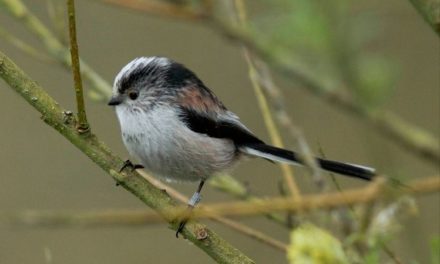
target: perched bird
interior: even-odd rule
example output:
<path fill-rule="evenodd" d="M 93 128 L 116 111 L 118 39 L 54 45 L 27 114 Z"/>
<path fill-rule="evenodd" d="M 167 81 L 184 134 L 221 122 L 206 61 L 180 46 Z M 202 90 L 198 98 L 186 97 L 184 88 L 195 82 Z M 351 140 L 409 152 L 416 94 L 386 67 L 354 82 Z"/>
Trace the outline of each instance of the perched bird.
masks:
<path fill-rule="evenodd" d="M 139 57 L 127 64 L 117 75 L 114 82 L 112 96 L 108 104 L 114 106 L 120 123 L 123 141 L 129 153 L 142 164 L 134 167 L 143 167 L 157 177 L 170 181 L 196 181 L 201 182 L 188 204 L 192 208 L 199 202 L 201 190 L 205 181 L 213 175 L 231 168 L 244 156 L 260 157 L 272 161 L 293 164 L 301 164 L 302 162 L 297 153 L 266 144 L 252 133 L 239 119 L 237 115 L 227 109 L 211 90 L 190 70 L 183 65 L 165 57 Z M 317 162 L 322 169 L 351 177 L 369 180 L 376 174 L 374 169 L 363 166 L 317 158 Z M 186 221 L 182 221 L 176 235 L 183 229 Z"/>

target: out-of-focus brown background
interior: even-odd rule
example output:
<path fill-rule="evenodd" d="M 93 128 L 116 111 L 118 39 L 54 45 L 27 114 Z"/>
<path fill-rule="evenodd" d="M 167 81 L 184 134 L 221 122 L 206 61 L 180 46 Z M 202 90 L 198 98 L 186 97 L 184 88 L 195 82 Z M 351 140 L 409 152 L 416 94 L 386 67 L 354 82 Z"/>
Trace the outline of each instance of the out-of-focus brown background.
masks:
<path fill-rule="evenodd" d="M 164 55 L 184 63 L 196 72 L 230 109 L 237 113 L 245 124 L 264 139 L 269 140 L 256 103 L 240 47 L 206 27 L 129 11 L 101 4 L 96 1 L 77 1 L 77 23 L 80 54 L 92 67 L 110 82 L 123 65 L 137 56 Z M 0 80 L 0 164 L 1 172 L 0 211 L 15 212 L 29 209 L 38 210 L 77 210 L 145 208 L 143 204 L 124 189 L 116 187 L 114 181 L 60 135 L 41 121 L 38 113 Z M 35 228 L 0 226 L 0 263 L 212 263 L 211 259 L 200 250 L 189 243 L 174 237 L 174 233 L 163 224 L 140 227 L 84 228 Z M 379 31 L 379 37 L 366 48 L 385 55 L 398 65 L 399 72 L 393 93 L 384 106 L 437 136 L 439 132 L 439 77 L 440 67 L 439 40 L 408 1 L 394 0 L 390 1 L 358 1 L 359 8 L 365 13 L 376 16 L 375 30 Z M 281 78 L 275 78 L 283 89 L 288 110 L 296 124 L 301 127 L 313 149 L 323 148 L 327 157 L 373 166 L 387 174 L 406 179 L 411 179 L 438 174 L 438 169 L 403 150 L 355 118 L 339 111 Z M 390 245 L 405 263 L 428 263 L 430 253 L 429 240 L 439 233 L 439 194 L 417 198 L 419 213 L 401 220 L 402 230 Z M 30 58 L 0 38 L 0 49 L 10 57 L 67 109 L 75 109 L 71 75 L 56 63 L 48 64 Z M 248 184 L 253 193 L 263 196 L 278 195 L 277 183 L 280 179 L 278 167 L 261 160 L 252 160 L 239 165 L 233 175 Z M 109 106 L 86 99 L 87 112 L 93 131 L 116 152 L 124 158 L 128 155 L 123 147 L 115 114 Z M 215 223 L 207 222 L 212 228 L 259 263 L 285 263 L 285 255 Z M 24 29 L 22 25 L 0 10 L 0 25 L 39 49 L 43 49 L 40 43 Z M 283 241 L 288 242 L 288 233 L 277 225 L 259 217 L 240 220 Z M 296 169 L 303 192 L 314 192 L 316 188 L 305 170 Z M 26 0 L 26 4 L 47 23 L 46 2 Z M 204 190 L 204 202 L 228 200 L 229 196 L 208 188 Z M 189 195 L 195 187 L 190 185 L 174 186 Z M 354 181 L 346 181 L 344 187 L 362 184 Z M 292 146 L 293 140 L 286 138 L 287 145 Z"/>

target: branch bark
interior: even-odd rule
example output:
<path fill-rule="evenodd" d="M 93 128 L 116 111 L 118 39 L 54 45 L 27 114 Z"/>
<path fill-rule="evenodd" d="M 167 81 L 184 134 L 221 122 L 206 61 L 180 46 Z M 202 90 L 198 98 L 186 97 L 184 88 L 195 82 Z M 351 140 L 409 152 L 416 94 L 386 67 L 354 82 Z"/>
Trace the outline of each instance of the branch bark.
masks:
<path fill-rule="evenodd" d="M 248 67 L 248 73 L 262 116 L 272 143 L 275 147 L 283 148 L 284 146 L 280 133 L 275 123 L 266 97 L 258 80 L 258 73 L 254 64 L 253 54 L 243 45 L 243 54 Z M 279 163 L 282 173 L 284 182 L 289 190 L 289 193 L 294 199 L 299 200 L 301 199 L 301 192 L 296 182 L 292 166 L 285 163 Z M 245 5 L 243 1 L 239 0 L 234 1 L 238 23 L 241 28 L 246 29 L 247 23 L 247 18 Z M 234 11 L 230 12 L 234 14 Z"/>
<path fill-rule="evenodd" d="M 123 160 L 111 152 L 109 148 L 94 135 L 90 134 L 80 135 L 76 129 L 76 121 L 65 109 L 61 108 L 57 102 L 42 88 L 32 80 L 4 54 L 0 52 L 0 77 L 4 79 L 8 84 L 30 104 L 42 114 L 42 120 L 47 124 L 56 130 L 91 159 L 95 163 L 99 166 L 122 186 L 141 200 L 147 205 L 157 211 L 170 225 L 172 229 L 176 230 L 178 225 L 178 219 L 173 219 L 167 212 L 172 211 L 175 206 L 175 201 L 168 195 L 162 191 L 156 188 L 136 172 L 131 172 L 117 173 L 123 162 Z M 205 226 L 196 222 L 189 222 L 183 232 L 183 236 L 189 240 L 219 263 L 254 263 L 253 261 Z M 200 233 L 204 234 L 201 238 Z"/>
<path fill-rule="evenodd" d="M 440 176 L 434 176 L 426 178 L 413 181 L 404 185 L 397 191 L 388 189 L 384 178 L 379 177 L 373 182 L 365 187 L 345 191 L 320 194 L 314 195 L 303 195 L 301 200 L 297 201 L 287 198 L 280 198 L 262 199 L 245 202 L 229 202 L 213 204 L 207 204 L 202 208 L 195 208 L 192 216 L 196 218 L 216 216 L 237 216 L 258 215 L 273 212 L 281 211 L 300 212 L 304 214 L 317 209 L 326 210 L 357 204 L 365 204 L 374 201 L 391 197 L 396 193 L 401 194 L 417 195 L 433 193 L 440 191 Z M 183 206 L 180 210 L 184 210 Z"/>
<path fill-rule="evenodd" d="M 75 4 L 74 0 L 68 0 L 67 3 L 68 14 L 69 26 L 70 44 L 70 48 L 72 67 L 71 66 L 74 80 L 75 92 L 76 96 L 78 124 L 77 128 L 79 133 L 86 133 L 90 131 L 90 128 L 88 123 L 85 109 L 85 105 L 83 95 L 83 89 L 81 76 L 80 71 L 79 53 L 78 48 L 76 33 L 75 10 Z"/>

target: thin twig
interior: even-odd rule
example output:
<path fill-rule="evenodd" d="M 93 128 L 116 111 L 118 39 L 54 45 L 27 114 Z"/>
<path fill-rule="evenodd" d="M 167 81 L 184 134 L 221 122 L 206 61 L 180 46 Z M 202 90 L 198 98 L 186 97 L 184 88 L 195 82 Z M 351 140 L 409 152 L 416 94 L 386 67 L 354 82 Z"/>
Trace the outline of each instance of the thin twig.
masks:
<path fill-rule="evenodd" d="M 249 201 L 253 200 L 258 199 L 255 195 L 250 194 L 247 189 L 243 184 L 233 177 L 229 175 L 220 175 L 211 179 L 207 182 L 211 185 L 210 186 L 218 190 L 229 194 L 239 199 Z M 265 214 L 265 217 L 270 220 L 285 227 L 290 227 L 289 223 L 287 222 L 285 217 L 280 214 L 276 213 L 271 213 L 269 214 Z"/>
<path fill-rule="evenodd" d="M 400 259 L 395 253 L 394 251 L 390 249 L 388 245 L 384 244 L 386 245 L 383 245 L 383 249 L 387 256 L 396 264 L 402 264 L 401 260 Z"/>
<path fill-rule="evenodd" d="M 193 218 L 211 218 L 214 216 L 245 216 L 258 215 L 270 212 L 284 211 L 299 212 L 306 213 L 315 210 L 328 210 L 350 205 L 363 204 L 385 198 L 387 196 L 384 192 L 384 179 L 379 179 L 366 187 L 348 190 L 343 192 L 337 192 L 313 195 L 304 195 L 300 201 L 292 201 L 292 199 L 280 198 L 276 198 L 255 200 L 247 202 L 230 202 L 224 203 L 206 204 L 202 207 L 194 209 Z M 427 194 L 440 191 L 440 176 L 436 176 L 418 180 L 406 184 L 410 187 L 400 190 L 402 194 L 409 194 L 416 195 Z M 178 217 L 186 210 L 185 206 L 168 208 L 167 216 L 171 218 Z M 148 217 L 152 219 L 160 217 L 154 214 Z"/>
<path fill-rule="evenodd" d="M 0 27 L 0 38 L 4 39 L 17 48 L 27 54 L 37 59 L 38 60 L 45 62 L 53 62 L 54 60 L 47 56 L 43 53 L 41 51 L 37 50 L 32 46 L 5 30 L 4 28 Z"/>
<path fill-rule="evenodd" d="M 287 252 L 287 250 L 288 246 L 286 244 L 279 241 L 263 233 L 248 226 L 244 225 L 240 223 L 224 217 L 220 217 L 216 216 L 215 218 L 210 218 L 222 224 L 238 231 L 241 233 L 246 235 L 254 239 L 270 246 L 283 252 Z"/>
<path fill-rule="evenodd" d="M 283 148 L 283 143 L 279 132 L 274 121 L 266 98 L 258 81 L 258 74 L 255 68 L 251 53 L 249 51 L 244 45 L 243 47 L 243 52 L 248 66 L 249 72 L 249 76 L 251 80 L 254 90 L 265 124 L 270 136 L 272 143 L 277 147 Z M 301 194 L 297 184 L 296 184 L 294 176 L 292 167 L 284 163 L 280 163 L 280 166 L 283 173 L 283 177 L 286 184 L 289 190 L 289 194 L 296 200 L 301 199 Z M 241 0 L 235 0 L 234 3 L 237 10 L 239 23 L 244 29 L 246 26 L 246 10 L 244 4 Z"/>
<path fill-rule="evenodd" d="M 67 26 L 65 20 L 64 21 L 65 15 L 65 8 L 64 3 L 58 0 L 46 0 L 47 4 L 47 10 L 51 23 L 51 27 L 53 28 L 54 34 L 61 43 L 66 44 L 68 41 L 67 31 L 66 30 Z"/>
<path fill-rule="evenodd" d="M 1 214 L 2 218 L 6 220 L 7 223 L 14 225 L 39 226 L 44 227 L 63 227 L 67 226 L 72 227 L 88 227 L 99 228 L 117 225 L 118 226 L 142 226 L 148 224 L 165 223 L 164 219 L 156 213 L 150 213 L 145 210 L 133 209 L 132 210 L 127 209 L 123 210 L 107 210 L 84 212 L 78 212 L 42 211 L 28 210 L 18 213 Z"/>
<path fill-rule="evenodd" d="M 342 192 L 335 192 L 322 194 L 308 195 L 303 195 L 301 201 L 292 201 L 292 199 L 280 198 L 263 199 L 244 202 L 233 202 L 210 204 L 205 204 L 205 208 L 209 208 L 209 211 L 202 208 L 196 208 L 194 212 L 194 218 L 212 216 L 212 212 L 215 212 L 215 215 L 228 216 L 242 216 L 257 215 L 265 213 L 281 211 L 299 212 L 304 213 L 314 210 L 323 209 L 327 210 L 357 204 L 363 204 L 385 198 L 387 197 L 387 192 L 385 192 L 384 179 L 379 177 L 376 181 L 363 188 L 352 189 Z M 418 180 L 415 180 L 405 185 L 409 187 L 399 189 L 399 194 L 409 194 L 416 195 L 427 194 L 440 191 L 440 176 L 434 176 Z"/>
<path fill-rule="evenodd" d="M 275 211 L 282 211 L 286 210 L 295 211 L 308 212 L 312 210 L 325 209 L 327 210 L 349 205 L 360 204 L 364 204 L 384 198 L 383 187 L 383 179 L 364 188 L 354 189 L 340 193 L 339 192 L 326 194 L 312 195 L 305 195 L 300 202 L 292 202 L 291 199 L 279 198 L 275 198 L 250 202 L 219 203 L 215 204 L 208 204 L 195 210 L 193 218 L 208 218 L 217 217 L 221 215 L 242 216 L 246 216 L 265 213 Z M 123 221 L 128 224 L 154 223 L 163 218 L 159 215 L 146 212 L 121 211 L 117 212 L 107 211 L 107 212 L 84 214 L 71 220 L 80 224 L 96 224 L 95 220 L 101 221 L 105 224 L 111 224 L 115 222 Z M 440 191 L 440 176 L 435 176 L 424 179 L 414 181 L 408 184 L 409 188 L 401 190 L 403 194 L 421 195 Z M 19 219 L 24 220 L 19 222 L 30 224 L 43 224 L 47 223 L 52 224 L 62 224 L 66 222 L 65 215 L 59 214 L 54 215 L 49 213 L 41 213 L 35 214 L 31 212 L 19 215 L 9 219 Z M 179 207 L 169 208 L 168 217 L 178 217 L 186 208 L 184 205 Z M 126 220 L 121 220 L 122 214 L 128 214 L 131 216 Z M 113 220 L 110 216 L 114 216 Z"/>
<path fill-rule="evenodd" d="M 81 76 L 80 71 L 80 67 L 78 47 L 76 33 L 75 10 L 75 4 L 74 0 L 67 0 L 67 8 L 69 25 L 70 47 L 71 58 L 72 66 L 72 70 L 74 81 L 75 92 L 76 96 L 78 124 L 77 125 L 77 129 L 79 133 L 86 133 L 90 132 L 90 127 L 88 123 L 85 109 L 85 105 L 83 95 L 83 90 Z"/>
<path fill-rule="evenodd" d="M 246 216 L 259 215 L 271 212 L 286 211 L 307 213 L 316 210 L 330 210 L 351 205 L 364 204 L 382 199 L 386 199 L 387 195 L 385 191 L 385 183 L 383 177 L 365 187 L 353 189 L 342 192 L 335 192 L 323 194 L 304 195 L 300 201 L 279 197 L 267 199 L 262 199 L 245 202 L 231 202 L 206 204 L 203 206 L 194 209 L 192 219 L 209 218 L 223 216 L 246 217 Z M 419 180 L 415 180 L 407 184 L 410 187 L 400 190 L 400 194 L 421 195 L 425 195 L 440 191 L 440 176 L 434 176 Z M 175 207 L 168 207 L 166 212 L 158 212 L 165 214 L 167 218 L 179 218 L 187 208 L 184 205 Z M 145 212 L 145 221 L 157 222 L 163 217 L 156 214 Z"/>
<path fill-rule="evenodd" d="M 69 227 L 79 227 L 102 228 L 114 226 L 125 226 L 129 227 L 142 226 L 160 223 L 162 225 L 165 221 L 156 213 L 151 213 L 144 210 L 136 209 L 129 210 L 109 210 L 85 212 L 70 212 L 30 211 L 26 211 L 18 213 L 0 214 L 0 220 L 4 219 L 8 224 L 15 225 L 35 226 L 52 228 Z M 287 247 L 285 244 L 249 227 L 223 217 L 215 217 L 216 221 L 237 231 L 281 251 L 285 252 Z"/>
<path fill-rule="evenodd" d="M 310 147 L 301 130 L 297 127 L 294 124 L 286 110 L 281 89 L 274 83 L 269 69 L 263 61 L 259 60 L 255 60 L 255 65 L 258 72 L 259 82 L 267 95 L 271 100 L 271 104 L 274 111 L 274 115 L 277 119 L 279 124 L 289 132 L 292 138 L 296 141 L 300 151 L 299 152 L 300 157 L 304 163 L 310 170 L 315 182 L 321 190 L 325 190 L 325 182 L 318 164 L 312 152 Z"/>

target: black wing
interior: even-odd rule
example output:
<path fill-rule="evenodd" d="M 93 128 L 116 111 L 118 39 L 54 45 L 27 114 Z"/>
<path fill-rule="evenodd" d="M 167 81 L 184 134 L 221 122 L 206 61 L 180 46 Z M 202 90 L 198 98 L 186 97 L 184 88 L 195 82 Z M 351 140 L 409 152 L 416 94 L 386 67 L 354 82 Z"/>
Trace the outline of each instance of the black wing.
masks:
<path fill-rule="evenodd" d="M 223 120 L 216 120 L 213 118 L 206 115 L 201 114 L 199 111 L 185 107 L 180 107 L 181 111 L 179 116 L 184 123 L 193 131 L 198 133 L 205 134 L 211 137 L 216 138 L 225 138 L 230 139 L 234 142 L 237 147 L 249 144 L 255 144 L 260 143 L 264 144 L 264 142 L 256 137 L 251 133 L 244 128 L 236 124 L 231 121 Z"/>
<path fill-rule="evenodd" d="M 207 114 L 205 115 L 196 110 L 185 107 L 181 107 L 181 111 L 179 116 L 183 122 L 185 122 L 190 129 L 195 132 L 207 135 L 214 138 L 224 138 L 231 139 L 235 144 L 237 148 L 243 146 L 247 147 L 260 152 L 271 155 L 278 158 L 269 158 L 265 155 L 262 156 L 254 153 L 250 155 L 262 157 L 269 161 L 280 161 L 278 157 L 288 161 L 303 164 L 297 153 L 287 150 L 267 145 L 261 140 L 254 136 L 251 132 L 232 121 L 222 120 L 217 120 L 211 117 Z M 322 169 L 361 179 L 371 180 L 375 174 L 375 170 L 361 166 L 317 158 L 317 161 Z"/>

